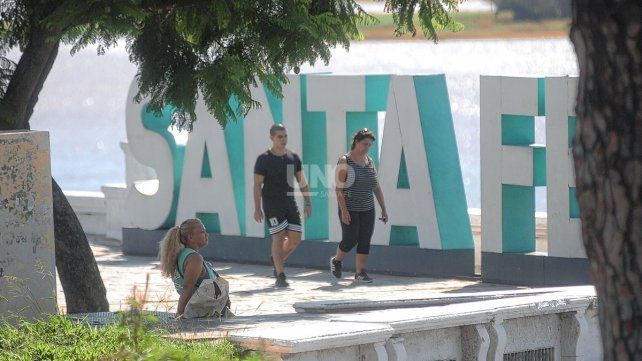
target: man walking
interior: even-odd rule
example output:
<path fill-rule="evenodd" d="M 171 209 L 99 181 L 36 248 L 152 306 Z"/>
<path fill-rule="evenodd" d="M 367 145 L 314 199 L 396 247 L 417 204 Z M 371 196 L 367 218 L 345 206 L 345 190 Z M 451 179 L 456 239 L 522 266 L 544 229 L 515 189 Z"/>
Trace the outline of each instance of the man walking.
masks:
<path fill-rule="evenodd" d="M 269 225 L 269 232 L 272 237 L 272 261 L 276 278 L 275 287 L 289 287 L 284 270 L 284 263 L 301 242 L 301 218 L 294 197 L 293 177 L 297 180 L 300 189 L 304 196 L 305 202 L 304 212 L 306 217 L 311 216 L 311 206 L 308 186 L 302 170 L 302 163 L 299 156 L 286 148 L 287 142 L 287 129 L 281 124 L 275 124 L 270 129 L 270 138 L 272 142 L 272 147 L 257 157 L 254 170 L 254 202 L 255 206 L 254 219 L 260 223 L 265 216 Z"/>

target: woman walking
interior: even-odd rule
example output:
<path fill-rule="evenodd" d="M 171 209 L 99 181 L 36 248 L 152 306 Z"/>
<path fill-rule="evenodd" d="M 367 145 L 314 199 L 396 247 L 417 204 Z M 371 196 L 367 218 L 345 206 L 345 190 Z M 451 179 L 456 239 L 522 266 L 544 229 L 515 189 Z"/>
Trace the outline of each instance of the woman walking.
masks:
<path fill-rule="evenodd" d="M 351 150 L 340 158 L 335 174 L 336 178 L 336 191 L 339 207 L 339 214 L 342 230 L 342 240 L 339 245 L 335 256 L 330 259 L 330 268 L 333 275 L 337 278 L 341 278 L 342 261 L 347 253 L 356 246 L 356 267 L 355 282 L 364 282 L 369 283 L 373 280 L 367 275 L 365 268 L 370 248 L 370 243 L 374 228 L 375 216 L 374 193 L 383 213 L 379 219 L 385 223 L 389 221 L 382 191 L 377 179 L 377 174 L 373 161 L 367 154 L 375 139 L 374 133 L 365 127 L 354 134 L 352 141 Z"/>

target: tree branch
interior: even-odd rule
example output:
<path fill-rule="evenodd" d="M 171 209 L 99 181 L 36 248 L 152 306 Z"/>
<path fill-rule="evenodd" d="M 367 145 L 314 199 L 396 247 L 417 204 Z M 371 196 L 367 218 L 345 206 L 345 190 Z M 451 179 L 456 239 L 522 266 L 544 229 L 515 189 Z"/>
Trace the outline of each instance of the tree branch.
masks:
<path fill-rule="evenodd" d="M 4 98 L 0 100 L 0 130 L 29 129 L 29 118 L 32 113 L 40 91 L 57 55 L 61 32 L 57 30 L 48 29 L 37 27 L 31 30 L 29 41 L 17 65 L 6 90 Z"/>

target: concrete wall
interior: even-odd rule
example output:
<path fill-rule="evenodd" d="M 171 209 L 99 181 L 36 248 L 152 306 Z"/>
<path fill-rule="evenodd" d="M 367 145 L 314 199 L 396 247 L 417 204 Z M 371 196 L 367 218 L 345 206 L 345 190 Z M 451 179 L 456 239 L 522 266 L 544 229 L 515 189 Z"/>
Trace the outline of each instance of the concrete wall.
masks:
<path fill-rule="evenodd" d="M 400 334 L 397 336 L 402 338 L 408 360 L 462 360 L 462 327 L 452 327 L 441 329 Z"/>
<path fill-rule="evenodd" d="M 329 313 L 315 319 L 306 319 L 305 305 L 298 309 L 303 319 L 266 326 L 259 325 L 240 330 L 232 323 L 221 327 L 229 327 L 228 334 L 231 340 L 249 348 L 277 354 L 281 360 L 369 360 L 412 361 L 501 361 L 506 359 L 568 361 L 572 360 L 597 361 L 602 359 L 602 352 L 594 291 L 590 286 L 558 288 L 537 295 L 513 296 L 491 300 L 429 307 L 390 309 L 344 313 Z M 333 300 L 314 301 L 316 306 L 326 303 L 326 309 L 332 309 Z"/>
<path fill-rule="evenodd" d="M 114 184 L 101 187 L 101 192 L 75 191 L 63 191 L 80 222 L 82 227 L 86 234 L 98 235 L 113 239 L 122 240 L 122 228 L 129 225 L 124 208 L 124 202 L 127 192 L 127 190 L 124 185 Z"/>
<path fill-rule="evenodd" d="M 105 204 L 105 195 L 101 192 L 79 191 L 64 191 L 64 193 L 77 216 L 80 222 L 82 227 L 86 234 L 105 235 L 107 231 L 106 218 L 107 211 Z"/>
<path fill-rule="evenodd" d="M 294 354 L 283 354 L 279 356 L 281 361 L 326 361 L 349 360 L 368 360 L 379 361 L 380 359 L 376 352 L 373 344 L 366 344 L 364 345 L 358 345 L 345 347 L 341 347 L 327 350 L 316 351 Z"/>
<path fill-rule="evenodd" d="M 52 187 L 48 133 L 35 131 L 0 132 L 0 215 L 0 317 L 13 315 L 29 319 L 43 313 L 57 313 L 55 271 L 55 260 Z"/>
<path fill-rule="evenodd" d="M 438 250 L 404 246 L 391 246 L 371 245 L 371 254 L 368 261 L 368 268 L 370 272 L 414 276 L 451 277 L 470 277 L 474 275 L 474 250 Z M 271 242 L 265 238 L 235 236 L 231 236 L 209 233 L 209 244 L 199 252 L 206 258 L 219 261 L 261 264 L 270 264 Z M 288 260 L 288 265 L 324 269 L 328 267 L 329 258 L 335 253 L 337 245 L 334 241 L 304 240 Z M 123 228 L 123 253 L 130 255 L 143 255 L 152 256 L 158 254 L 159 242 L 167 231 L 161 230 L 153 231 L 129 228 Z M 344 264 L 346 270 L 354 270 L 354 257 L 347 257 Z"/>

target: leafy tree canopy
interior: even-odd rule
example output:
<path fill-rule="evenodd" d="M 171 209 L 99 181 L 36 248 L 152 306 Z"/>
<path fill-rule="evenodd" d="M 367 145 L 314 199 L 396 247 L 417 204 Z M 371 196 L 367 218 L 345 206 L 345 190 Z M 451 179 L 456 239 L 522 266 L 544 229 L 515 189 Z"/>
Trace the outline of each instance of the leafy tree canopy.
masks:
<path fill-rule="evenodd" d="M 250 88 L 258 79 L 273 93 L 280 94 L 280 84 L 287 81 L 286 74 L 306 62 L 329 61 L 332 47 L 341 46 L 348 49 L 351 40 L 360 38 L 358 25 L 376 21 L 353 0 L 234 0 L 216 1 L 194 0 L 0 0 L 0 100 L 5 94 L 17 65 L 6 58 L 7 51 L 14 47 L 27 48 L 34 34 L 45 33 L 49 38 L 72 46 L 72 54 L 91 44 L 96 44 L 100 55 L 124 39 L 131 61 L 138 66 L 137 78 L 139 89 L 136 100 L 149 97 L 149 107 L 158 113 L 166 103 L 181 109 L 174 114 L 174 124 L 189 129 L 196 118 L 195 109 L 196 100 L 200 95 L 209 110 L 223 126 L 227 119 L 236 119 L 247 109 L 260 105 L 250 97 Z M 452 20 L 450 12 L 456 11 L 460 0 L 388 0 L 385 9 L 393 13 L 397 35 L 408 33 L 416 34 L 415 19 L 432 40 L 437 40 L 437 29 L 459 30 L 462 26 Z M 238 98 L 239 107 L 231 108 L 229 100 L 231 93 Z"/>

